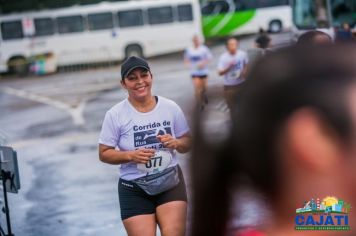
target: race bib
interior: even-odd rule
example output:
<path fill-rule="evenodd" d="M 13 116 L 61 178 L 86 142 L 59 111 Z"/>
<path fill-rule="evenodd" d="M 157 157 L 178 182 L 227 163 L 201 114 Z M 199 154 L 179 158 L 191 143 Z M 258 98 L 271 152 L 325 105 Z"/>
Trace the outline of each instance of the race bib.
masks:
<path fill-rule="evenodd" d="M 137 169 L 147 173 L 151 173 L 151 174 L 160 172 L 167 168 L 170 164 L 172 160 L 172 154 L 169 149 L 158 149 L 160 150 L 156 150 L 155 155 L 151 158 L 150 162 L 149 160 L 146 164 L 137 164 Z"/>
<path fill-rule="evenodd" d="M 198 63 L 194 64 L 194 66 L 192 68 L 193 71 L 203 71 L 204 69 L 204 67 L 200 67 L 199 64 L 200 63 Z"/>
<path fill-rule="evenodd" d="M 241 71 L 239 70 L 234 71 L 236 70 L 232 71 L 229 73 L 228 74 L 227 79 L 230 80 L 235 80 L 239 78 L 241 73 Z"/>

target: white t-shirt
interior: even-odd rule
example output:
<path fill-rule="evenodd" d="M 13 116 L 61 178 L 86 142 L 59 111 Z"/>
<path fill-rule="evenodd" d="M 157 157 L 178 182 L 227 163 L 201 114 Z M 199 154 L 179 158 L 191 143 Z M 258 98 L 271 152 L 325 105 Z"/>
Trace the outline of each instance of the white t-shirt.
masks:
<path fill-rule="evenodd" d="M 201 68 L 198 67 L 199 63 L 200 63 L 205 60 L 210 60 L 212 59 L 212 55 L 209 49 L 205 45 L 201 45 L 197 48 L 193 47 L 193 46 L 186 49 L 184 54 L 184 58 L 188 60 L 189 60 L 191 69 L 191 75 L 194 76 L 207 76 L 209 71 L 207 65 Z"/>
<path fill-rule="evenodd" d="M 243 70 L 248 63 L 248 58 L 247 53 L 241 50 L 239 50 L 233 55 L 232 55 L 228 52 L 223 53 L 220 57 L 219 59 L 218 66 L 218 71 L 223 70 L 227 68 L 232 62 L 234 65 L 227 73 L 223 75 L 224 81 L 224 85 L 227 86 L 232 86 L 240 84 L 244 82 L 244 78 L 240 77 Z"/>
<path fill-rule="evenodd" d="M 135 150 L 139 148 L 150 148 L 158 150 L 164 147 L 156 138 L 157 135 L 171 134 L 174 138 L 178 138 L 189 132 L 189 128 L 183 112 L 177 104 L 171 100 L 162 97 L 158 97 L 158 101 L 155 107 L 152 111 L 145 113 L 140 112 L 135 109 L 127 99 L 126 99 L 112 107 L 106 114 L 103 122 L 102 129 L 100 134 L 99 143 L 116 148 L 122 151 L 126 151 Z M 127 180 L 132 180 L 147 175 L 147 173 L 138 168 L 137 163 L 130 162 L 130 163 L 121 164 L 120 169 L 120 178 Z M 176 151 L 171 150 L 172 161 L 170 163 L 168 167 L 177 165 Z"/>

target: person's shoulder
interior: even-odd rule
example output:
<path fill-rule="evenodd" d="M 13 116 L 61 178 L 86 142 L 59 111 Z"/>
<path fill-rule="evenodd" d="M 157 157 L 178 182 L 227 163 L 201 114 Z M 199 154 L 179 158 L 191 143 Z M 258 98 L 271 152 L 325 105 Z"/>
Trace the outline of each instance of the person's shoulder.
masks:
<path fill-rule="evenodd" d="M 241 49 L 238 50 L 238 51 L 241 55 L 246 54 L 247 54 L 245 50 Z"/>
<path fill-rule="evenodd" d="M 192 47 L 191 46 L 187 46 L 189 47 L 185 48 L 185 53 L 190 53 L 192 51 Z"/>
<path fill-rule="evenodd" d="M 175 109 L 173 108 L 179 108 L 178 104 L 174 101 L 170 99 L 164 97 L 158 96 L 159 101 L 161 105 L 162 106 L 171 108 Z"/>
<path fill-rule="evenodd" d="M 238 50 L 237 56 L 243 57 L 247 57 L 247 55 L 248 55 L 246 51 L 239 49 L 241 50 Z"/>
<path fill-rule="evenodd" d="M 201 46 L 203 50 L 208 51 L 210 51 L 209 47 L 204 44 L 201 45 Z"/>
<path fill-rule="evenodd" d="M 191 52 L 196 51 L 196 48 L 194 46 L 190 45 L 191 46 L 187 47 L 187 50 Z"/>
<path fill-rule="evenodd" d="M 169 105 L 176 104 L 176 102 L 168 98 L 160 96 L 157 96 L 159 100 L 161 103 L 166 105 L 167 103 Z"/>
<path fill-rule="evenodd" d="M 264 35 L 259 35 L 255 40 L 255 42 L 259 42 L 270 41 L 270 37 L 268 35 L 262 34 Z"/>
<path fill-rule="evenodd" d="M 224 52 L 220 55 L 219 60 L 227 60 L 225 59 L 229 57 L 229 53 L 228 52 Z"/>
<path fill-rule="evenodd" d="M 116 114 L 120 113 L 124 110 L 127 109 L 127 102 L 126 100 L 128 99 L 125 99 L 111 107 L 107 112 L 108 113 L 113 115 Z"/>
<path fill-rule="evenodd" d="M 267 34 L 262 34 L 260 35 L 256 38 L 265 39 L 270 39 L 270 36 Z"/>

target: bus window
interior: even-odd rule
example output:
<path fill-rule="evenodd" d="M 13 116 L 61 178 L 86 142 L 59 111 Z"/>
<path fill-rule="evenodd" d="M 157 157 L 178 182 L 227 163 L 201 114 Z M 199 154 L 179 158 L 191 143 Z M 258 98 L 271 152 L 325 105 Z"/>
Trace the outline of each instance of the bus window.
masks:
<path fill-rule="evenodd" d="M 242 0 L 240 1 L 235 1 L 235 4 L 236 10 L 241 10 L 254 9 L 263 8 L 280 6 L 289 5 L 289 1 L 287 0 Z"/>
<path fill-rule="evenodd" d="M 293 19 L 295 24 L 298 28 L 299 29 L 313 29 L 317 26 L 316 11 L 316 6 L 314 0 L 305 0 L 301 1 L 294 1 L 293 12 L 294 10 L 294 15 Z"/>
<path fill-rule="evenodd" d="M 54 28 L 54 23 L 53 19 L 49 18 L 36 18 L 38 19 L 34 19 L 35 32 L 35 36 L 42 36 L 53 35 L 55 31 Z"/>
<path fill-rule="evenodd" d="M 228 2 L 224 1 L 221 1 L 221 0 L 219 1 L 214 1 L 208 2 L 202 7 L 202 11 L 201 9 L 203 15 L 213 15 L 217 14 L 226 13 L 228 12 L 230 7 Z"/>
<path fill-rule="evenodd" d="M 257 7 L 258 8 L 271 7 L 287 5 L 289 4 L 287 0 L 258 0 Z"/>
<path fill-rule="evenodd" d="M 340 26 L 344 23 L 348 23 L 352 25 L 352 24 L 356 23 L 356 0 L 343 1 L 339 0 L 334 0 L 332 1 L 331 2 L 331 11 L 335 26 Z"/>
<path fill-rule="evenodd" d="M 177 10 L 178 8 L 178 17 L 179 21 L 191 21 L 193 20 L 193 16 L 192 7 L 190 4 L 186 4 L 184 5 L 178 5 Z"/>
<path fill-rule="evenodd" d="M 74 16 L 58 17 L 57 20 L 58 28 L 58 32 L 61 34 L 69 33 L 82 32 L 84 31 L 83 17 L 78 15 L 79 16 Z"/>
<path fill-rule="evenodd" d="M 118 12 L 118 15 L 119 27 L 123 28 L 125 27 L 129 27 L 140 26 L 144 24 L 143 19 L 143 15 L 142 10 L 129 10 L 127 11 L 122 11 Z"/>
<path fill-rule="evenodd" d="M 168 7 L 161 7 L 149 8 L 148 11 L 148 20 L 149 24 L 158 24 L 169 23 L 173 22 L 173 12 L 172 7 L 166 6 Z"/>
<path fill-rule="evenodd" d="M 256 0 L 242 0 L 241 3 L 241 7 L 242 9 L 240 10 L 254 9 L 258 8 L 259 4 L 263 4 L 261 3 L 260 3 Z"/>
<path fill-rule="evenodd" d="M 3 40 L 19 39 L 23 38 L 23 34 L 22 23 L 21 21 L 11 21 L 7 22 L 2 22 L 1 25 L 1 31 Z"/>
<path fill-rule="evenodd" d="M 113 20 L 112 13 L 108 12 L 106 13 L 88 14 L 88 24 L 89 30 L 93 31 L 95 30 L 112 29 L 113 27 Z"/>

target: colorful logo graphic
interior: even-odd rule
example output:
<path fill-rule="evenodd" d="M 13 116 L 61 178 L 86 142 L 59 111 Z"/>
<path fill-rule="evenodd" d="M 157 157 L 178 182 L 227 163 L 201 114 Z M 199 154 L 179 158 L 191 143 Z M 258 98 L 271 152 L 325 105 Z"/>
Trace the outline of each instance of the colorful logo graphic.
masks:
<path fill-rule="evenodd" d="M 321 200 L 318 197 L 316 200 L 312 199 L 309 201 L 305 201 L 301 208 L 296 209 L 295 226 L 295 230 L 326 230 L 343 231 L 350 230 L 348 213 L 350 213 L 351 205 L 338 198 L 329 196 Z"/>

